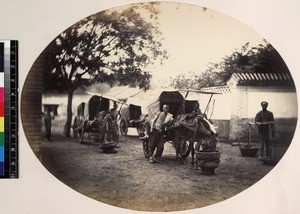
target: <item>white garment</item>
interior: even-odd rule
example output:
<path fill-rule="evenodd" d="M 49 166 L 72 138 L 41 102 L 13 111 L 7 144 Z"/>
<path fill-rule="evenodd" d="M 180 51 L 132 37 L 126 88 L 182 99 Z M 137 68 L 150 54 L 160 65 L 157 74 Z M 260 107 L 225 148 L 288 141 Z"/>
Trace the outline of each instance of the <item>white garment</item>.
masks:
<path fill-rule="evenodd" d="M 151 122 L 151 130 L 153 130 L 153 128 L 158 129 L 156 130 L 162 131 L 163 125 L 168 123 L 172 121 L 173 119 L 173 115 L 169 113 L 168 112 L 165 116 L 164 112 L 158 112 L 154 118 Z"/>

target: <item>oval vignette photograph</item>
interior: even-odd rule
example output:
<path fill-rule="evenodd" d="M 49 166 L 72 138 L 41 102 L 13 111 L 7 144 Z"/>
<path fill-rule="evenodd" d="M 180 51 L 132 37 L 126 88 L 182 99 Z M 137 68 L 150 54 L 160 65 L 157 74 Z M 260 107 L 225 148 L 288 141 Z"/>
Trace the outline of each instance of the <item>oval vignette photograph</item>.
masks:
<path fill-rule="evenodd" d="M 140 211 L 170 212 L 201 208 L 229 199 L 249 188 L 266 176 L 279 162 L 291 144 L 297 123 L 298 113 L 297 93 L 293 78 L 285 62 L 273 46 L 256 32 L 238 21 L 211 9 L 184 3 L 152 2 L 135 4 L 108 9 L 81 19 L 54 38 L 33 63 L 25 81 L 21 95 L 21 120 L 26 137 L 31 148 L 44 167 L 59 180 L 74 190 L 92 199 L 117 207 Z"/>

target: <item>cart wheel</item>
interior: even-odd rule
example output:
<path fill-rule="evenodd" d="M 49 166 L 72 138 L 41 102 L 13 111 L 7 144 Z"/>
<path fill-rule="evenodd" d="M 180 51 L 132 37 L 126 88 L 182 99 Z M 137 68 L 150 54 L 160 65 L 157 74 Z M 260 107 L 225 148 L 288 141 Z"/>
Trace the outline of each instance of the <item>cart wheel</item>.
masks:
<path fill-rule="evenodd" d="M 139 123 L 136 128 L 137 130 L 138 135 L 140 136 L 144 136 L 145 130 L 144 126 L 140 123 Z"/>
<path fill-rule="evenodd" d="M 142 126 L 145 128 L 143 128 L 146 135 L 150 135 L 151 126 L 148 122 Z"/>
<path fill-rule="evenodd" d="M 77 116 L 75 116 L 72 127 L 73 131 L 73 138 L 77 138 L 78 134 L 77 127 L 78 129 L 77 124 Z"/>
<path fill-rule="evenodd" d="M 183 145 L 182 152 L 182 158 L 185 159 L 189 156 L 190 152 L 190 149 L 189 144 L 186 140 Z"/>
<path fill-rule="evenodd" d="M 149 153 L 150 147 L 150 139 L 148 139 L 150 138 L 146 139 L 142 141 L 143 143 L 143 151 L 145 158 L 149 159 L 150 155 Z"/>
<path fill-rule="evenodd" d="M 81 138 L 82 132 L 82 130 L 80 129 L 78 129 L 77 133 L 79 137 L 80 138 Z"/>
<path fill-rule="evenodd" d="M 77 138 L 78 136 L 78 131 L 74 129 L 73 130 L 73 138 Z"/>
<path fill-rule="evenodd" d="M 128 128 L 125 121 L 122 119 L 120 122 L 120 132 L 122 136 L 127 136 Z"/>
<path fill-rule="evenodd" d="M 80 132 L 80 139 L 79 137 L 80 141 L 79 140 L 80 144 L 83 144 L 84 142 L 84 128 L 82 128 Z"/>

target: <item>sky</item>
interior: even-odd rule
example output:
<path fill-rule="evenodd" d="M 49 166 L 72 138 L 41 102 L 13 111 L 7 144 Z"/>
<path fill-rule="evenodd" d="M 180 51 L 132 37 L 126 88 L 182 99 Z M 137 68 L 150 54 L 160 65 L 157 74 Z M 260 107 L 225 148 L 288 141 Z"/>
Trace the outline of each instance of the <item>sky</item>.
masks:
<path fill-rule="evenodd" d="M 167 49 L 169 55 L 168 59 L 164 61 L 163 65 L 156 65 L 150 68 L 154 77 L 151 83 L 153 87 L 164 87 L 170 83 L 170 76 L 174 77 L 182 73 L 187 75 L 191 72 L 198 73 L 205 71 L 206 66 L 211 62 L 219 62 L 225 56 L 231 55 L 235 50 L 239 50 L 243 45 L 249 42 L 250 46 L 256 46 L 259 44 L 264 44 L 262 37 L 253 30 L 247 26 L 234 19 L 215 11 L 198 6 L 180 3 L 163 2 L 159 7 L 160 11 L 159 17 L 160 29 L 165 39 L 162 46 Z"/>
<path fill-rule="evenodd" d="M 263 38 L 249 27 L 238 21 L 213 10 L 189 4 L 170 2 L 161 2 L 156 6 L 160 12 L 159 12 L 157 21 L 163 38 L 162 48 L 166 50 L 169 58 L 164 60 L 162 66 L 159 62 L 145 68 L 152 73 L 151 88 L 165 88 L 170 86 L 171 79 L 181 74 L 185 74 L 187 77 L 205 71 L 209 63 L 216 63 L 221 61 L 223 57 L 231 55 L 234 51 L 238 50 L 247 43 L 251 46 L 256 46 L 259 44 L 264 44 Z M 149 17 L 145 10 L 141 10 L 141 14 L 144 18 Z M 88 78 L 90 77 L 87 73 L 84 77 Z M 121 7 L 114 10 L 125 9 Z"/>

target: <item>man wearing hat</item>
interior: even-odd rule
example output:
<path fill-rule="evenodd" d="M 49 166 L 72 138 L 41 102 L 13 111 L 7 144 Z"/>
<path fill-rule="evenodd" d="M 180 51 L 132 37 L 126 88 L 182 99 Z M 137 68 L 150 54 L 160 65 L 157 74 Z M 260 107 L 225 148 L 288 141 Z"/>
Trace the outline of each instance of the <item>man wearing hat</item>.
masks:
<path fill-rule="evenodd" d="M 271 158 L 271 141 L 274 134 L 274 117 L 272 112 L 267 110 L 268 104 L 268 102 L 264 101 L 261 104 L 262 110 L 257 113 L 255 119 L 255 123 L 257 124 L 260 136 L 260 144 L 261 142 L 259 159 L 261 160 L 264 156 L 264 150 L 266 147 L 266 158 L 269 159 Z"/>

